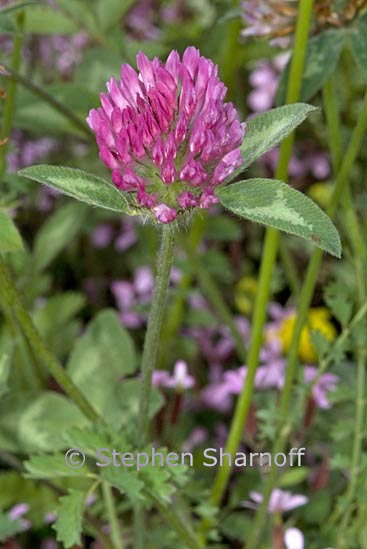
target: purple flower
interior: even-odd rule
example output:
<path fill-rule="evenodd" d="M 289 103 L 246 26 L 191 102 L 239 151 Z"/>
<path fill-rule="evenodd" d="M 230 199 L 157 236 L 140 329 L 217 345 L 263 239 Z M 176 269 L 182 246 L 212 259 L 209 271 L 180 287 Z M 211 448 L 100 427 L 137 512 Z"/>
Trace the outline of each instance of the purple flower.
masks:
<path fill-rule="evenodd" d="M 18 520 L 20 524 L 23 531 L 30 529 L 32 525 L 30 521 L 22 517 L 24 515 L 29 512 L 29 505 L 26 503 L 20 503 L 15 505 L 9 510 L 8 515 L 9 519 L 13 521 L 14 521 Z"/>
<path fill-rule="evenodd" d="M 108 94 L 101 93 L 101 107 L 90 111 L 87 121 L 96 135 L 102 161 L 112 172 L 112 180 L 116 187 L 126 193 L 132 206 L 143 213 L 151 212 L 160 223 L 170 223 L 179 215 L 196 207 L 207 208 L 218 201 L 214 193 L 216 186 L 224 181 L 242 163 L 240 147 L 245 131 L 245 124 L 239 121 L 238 114 L 232 103 L 225 103 L 226 88 L 218 77 L 218 69 L 211 60 L 202 57 L 197 49 L 190 47 L 185 50 L 181 60 L 176 50 L 171 52 L 165 64 L 155 57 L 151 62 L 141 51 L 137 56 L 138 74 L 130 65 L 122 64 L 120 81 L 111 78 L 107 84 Z"/>
<path fill-rule="evenodd" d="M 285 491 L 278 489 L 274 489 L 271 494 L 270 499 L 268 505 L 268 513 L 281 513 L 289 511 L 295 508 L 303 505 L 308 502 L 308 497 L 301 495 L 295 495 L 290 492 Z M 250 493 L 250 497 L 258 506 L 263 500 L 263 496 L 260 492 L 251 491 Z"/>
<path fill-rule="evenodd" d="M 153 372 L 152 382 L 155 386 L 174 389 L 179 392 L 184 390 L 189 389 L 194 387 L 196 383 L 195 379 L 188 373 L 188 367 L 185 361 L 179 360 L 175 364 L 172 376 L 169 372 L 162 370 L 158 370 Z"/>
<path fill-rule="evenodd" d="M 339 380 L 338 376 L 328 373 L 326 373 L 321 375 L 317 381 L 312 386 L 312 395 L 315 402 L 317 406 L 323 409 L 329 409 L 331 405 L 327 397 L 327 393 L 330 391 L 334 391 L 336 387 Z M 304 367 L 304 378 L 306 383 L 310 383 L 314 380 L 318 373 L 318 369 L 315 367 L 309 366 Z"/>

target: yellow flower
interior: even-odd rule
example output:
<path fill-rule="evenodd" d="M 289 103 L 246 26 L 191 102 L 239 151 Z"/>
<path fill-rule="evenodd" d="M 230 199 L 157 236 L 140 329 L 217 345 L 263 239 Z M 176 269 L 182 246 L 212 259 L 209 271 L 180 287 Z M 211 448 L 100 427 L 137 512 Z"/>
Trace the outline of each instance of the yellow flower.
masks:
<path fill-rule="evenodd" d="M 311 331 L 318 331 L 324 335 L 329 341 L 333 341 L 336 337 L 336 331 L 334 326 L 330 320 L 330 313 L 326 308 L 320 307 L 310 309 L 308 316 L 308 325 L 303 328 L 300 339 L 298 353 L 301 360 L 307 363 L 313 363 L 317 362 L 317 353 L 311 341 Z M 293 313 L 283 321 L 277 335 L 281 341 L 283 351 L 286 355 L 289 350 L 296 320 L 296 315 Z"/>
<path fill-rule="evenodd" d="M 238 310 L 243 314 L 248 315 L 251 313 L 258 286 L 257 280 L 251 276 L 245 276 L 240 279 L 236 285 L 235 290 L 235 303 Z"/>

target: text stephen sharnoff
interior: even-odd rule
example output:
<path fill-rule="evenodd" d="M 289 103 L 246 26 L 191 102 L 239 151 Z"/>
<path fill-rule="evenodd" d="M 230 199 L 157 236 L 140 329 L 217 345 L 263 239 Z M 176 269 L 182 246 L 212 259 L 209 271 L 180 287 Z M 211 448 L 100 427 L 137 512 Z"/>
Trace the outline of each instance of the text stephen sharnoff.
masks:
<path fill-rule="evenodd" d="M 191 467 L 201 465 L 205 467 L 222 467 L 220 466 L 249 467 L 276 466 L 281 467 L 286 465 L 291 466 L 301 466 L 302 458 L 305 454 L 306 448 L 293 448 L 287 453 L 278 453 L 274 455 L 267 452 L 260 453 L 256 452 L 248 453 L 238 452 L 232 456 L 222 448 L 207 448 L 200 453 L 182 452 L 162 452 L 152 447 L 149 451 L 139 452 L 120 452 L 115 449 L 101 448 L 96 451 L 96 466 L 101 467 L 129 467 L 138 470 L 148 466 L 153 466 L 157 467 L 186 465 Z"/>

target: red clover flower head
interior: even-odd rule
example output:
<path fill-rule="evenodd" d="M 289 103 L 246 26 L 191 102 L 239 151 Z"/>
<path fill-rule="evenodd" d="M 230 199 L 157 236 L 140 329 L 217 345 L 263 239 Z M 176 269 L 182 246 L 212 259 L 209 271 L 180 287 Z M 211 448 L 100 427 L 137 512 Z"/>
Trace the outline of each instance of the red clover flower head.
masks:
<path fill-rule="evenodd" d="M 112 180 L 116 187 L 127 194 L 130 204 L 143 214 L 151 211 L 158 222 L 169 223 L 184 213 L 197 207 L 206 208 L 218 201 L 214 193 L 216 186 L 224 182 L 242 162 L 240 148 L 245 132 L 245 124 L 239 121 L 238 113 L 232 103 L 224 101 L 227 89 L 218 77 L 218 67 L 210 60 L 202 56 L 196 48 L 188 46 L 181 59 L 177 51 L 172 51 L 164 64 L 157 57 L 151 61 L 141 51 L 137 56 L 138 74 L 130 65 L 122 64 L 120 81 L 111 78 L 107 85 L 108 93 L 101 93 L 101 108 L 91 110 L 87 122 L 96 135 L 102 161 L 112 172 Z"/>

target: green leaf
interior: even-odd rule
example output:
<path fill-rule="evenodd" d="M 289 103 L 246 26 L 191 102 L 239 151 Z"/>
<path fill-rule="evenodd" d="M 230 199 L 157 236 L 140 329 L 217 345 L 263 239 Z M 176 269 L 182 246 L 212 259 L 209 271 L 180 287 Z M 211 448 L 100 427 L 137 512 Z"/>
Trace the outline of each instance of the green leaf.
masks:
<path fill-rule="evenodd" d="M 217 195 L 224 207 L 236 214 L 250 220 L 306 239 L 312 242 L 318 247 L 339 258 L 341 257 L 341 244 L 337 230 L 329 218 L 311 199 L 282 182 L 274 180 L 262 179 L 252 179 L 239 182 L 218 190 Z"/>
<path fill-rule="evenodd" d="M 0 397 L 8 391 L 8 387 L 7 383 L 9 375 L 10 369 L 10 364 L 9 357 L 7 354 L 3 354 L 0 358 Z"/>
<path fill-rule="evenodd" d="M 15 113 L 14 124 L 17 128 L 26 129 L 39 135 L 50 134 L 57 136 L 68 134 L 85 137 L 80 128 L 74 125 L 65 115 L 61 113 L 48 103 L 27 89 L 23 88 L 19 88 L 17 92 L 17 108 Z M 91 107 L 97 106 L 97 97 L 95 93 L 85 87 L 86 80 L 80 81 L 80 85 L 68 82 L 48 85 L 44 87 L 44 91 L 61 103 L 67 104 L 69 109 L 73 111 L 76 116 L 77 114 L 83 123 Z M 49 77 L 52 78 L 53 73 L 51 68 Z"/>
<path fill-rule="evenodd" d="M 59 499 L 59 505 L 56 510 L 57 520 L 53 527 L 57 533 L 57 541 L 61 542 L 66 549 L 81 544 L 82 521 L 85 498 L 85 493 L 77 490 L 70 490 L 68 495 L 64 496 Z"/>
<path fill-rule="evenodd" d="M 35 6 L 31 9 L 26 11 L 25 26 L 25 33 L 46 34 L 72 34 L 79 31 L 79 27 L 72 19 L 50 7 L 44 6 Z"/>
<path fill-rule="evenodd" d="M 70 202 L 55 211 L 46 221 L 36 236 L 33 255 L 34 259 L 34 270 L 38 273 L 45 269 L 66 246 L 72 242 L 80 231 L 84 227 L 88 212 L 88 208 L 83 204 Z"/>
<path fill-rule="evenodd" d="M 230 179 L 232 179 L 265 153 L 273 148 L 277 145 L 303 122 L 310 113 L 318 110 L 316 107 L 302 103 L 296 103 L 291 105 L 287 105 L 273 109 L 264 113 L 259 114 L 248 121 L 245 136 L 241 148 L 244 162 Z"/>
<path fill-rule="evenodd" d="M 0 543 L 20 532 L 24 529 L 20 521 L 21 520 L 13 520 L 9 518 L 6 514 L 0 512 Z"/>
<path fill-rule="evenodd" d="M 24 391 L 20 392 L 12 391 L 4 394 L 0 401 L 0 447 L 5 450 L 23 452 L 56 451 L 66 446 L 62 438 L 62 433 L 74 426 L 83 426 L 88 422 L 73 402 L 58 393 L 47 391 L 40 393 L 32 391 Z"/>
<path fill-rule="evenodd" d="M 8 16 L 1 14 L 0 15 L 0 33 L 3 34 L 11 34 L 16 32 L 16 27 L 13 22 Z"/>
<path fill-rule="evenodd" d="M 98 17 L 102 30 L 107 30 L 119 23 L 124 15 L 132 5 L 134 2 L 134 0 L 99 0 L 97 4 L 96 9 Z"/>
<path fill-rule="evenodd" d="M 122 384 L 122 377 L 136 372 L 137 361 L 132 340 L 122 325 L 118 316 L 113 310 L 103 310 L 89 324 L 85 333 L 76 342 L 67 367 L 69 373 L 75 383 L 86 396 L 92 401 L 95 408 L 105 417 L 120 423 L 124 419 L 119 404 L 120 399 L 119 394 Z"/>
<path fill-rule="evenodd" d="M 49 479 L 69 477 L 77 477 L 84 476 L 89 471 L 85 464 L 80 468 L 76 468 L 74 469 L 66 464 L 65 455 L 63 454 L 52 454 L 50 455 L 32 455 L 29 460 L 24 463 L 25 468 L 27 472 L 25 476 L 26 478 L 41 479 Z"/>
<path fill-rule="evenodd" d="M 16 2 L 6 6 L 0 8 L 0 17 L 4 16 L 3 15 L 3 14 L 25 9 L 25 8 L 38 5 L 40 4 L 40 0 L 39 1 L 35 0 L 27 0 L 29 1 L 20 2 Z"/>
<path fill-rule="evenodd" d="M 345 36 L 343 31 L 333 29 L 321 33 L 309 40 L 306 56 L 300 96 L 300 101 L 307 101 L 317 93 L 334 72 L 340 56 Z M 276 100 L 277 105 L 284 103 L 285 98 L 290 66 L 290 61 L 280 79 Z"/>
<path fill-rule="evenodd" d="M 115 466 L 104 467 L 100 476 L 102 480 L 107 482 L 116 488 L 122 493 L 127 495 L 131 501 L 138 503 L 143 499 L 142 493 L 141 493 L 144 486 L 143 482 L 139 478 L 138 471 L 132 470 L 134 468 L 124 468 L 121 464 L 121 467 Z"/>
<path fill-rule="evenodd" d="M 302 466 L 298 466 L 289 469 L 282 475 L 279 484 L 279 486 L 283 488 L 288 487 L 294 486 L 306 480 L 311 470 L 307 467 Z M 298 458 L 296 453 L 293 457 L 295 465 L 297 463 Z"/>
<path fill-rule="evenodd" d="M 353 310 L 353 301 L 349 289 L 342 280 L 339 280 L 334 282 L 329 283 L 324 293 L 324 298 L 327 305 L 333 315 L 345 329 L 352 316 Z"/>
<path fill-rule="evenodd" d="M 18 251 L 22 249 L 23 247 L 22 241 L 19 233 L 13 221 L 4 211 L 0 210 L 0 252 L 7 252 Z"/>
<path fill-rule="evenodd" d="M 101 178 L 77 169 L 57 166 L 37 165 L 20 170 L 19 174 L 49 186 L 65 194 L 88 204 L 115 211 L 129 213 L 131 211 L 123 194 L 113 185 L 107 181 Z"/>
<path fill-rule="evenodd" d="M 355 60 L 360 69 L 362 69 L 367 76 L 367 12 L 357 19 L 356 23 L 352 30 L 350 34 L 351 46 L 352 52 Z"/>

